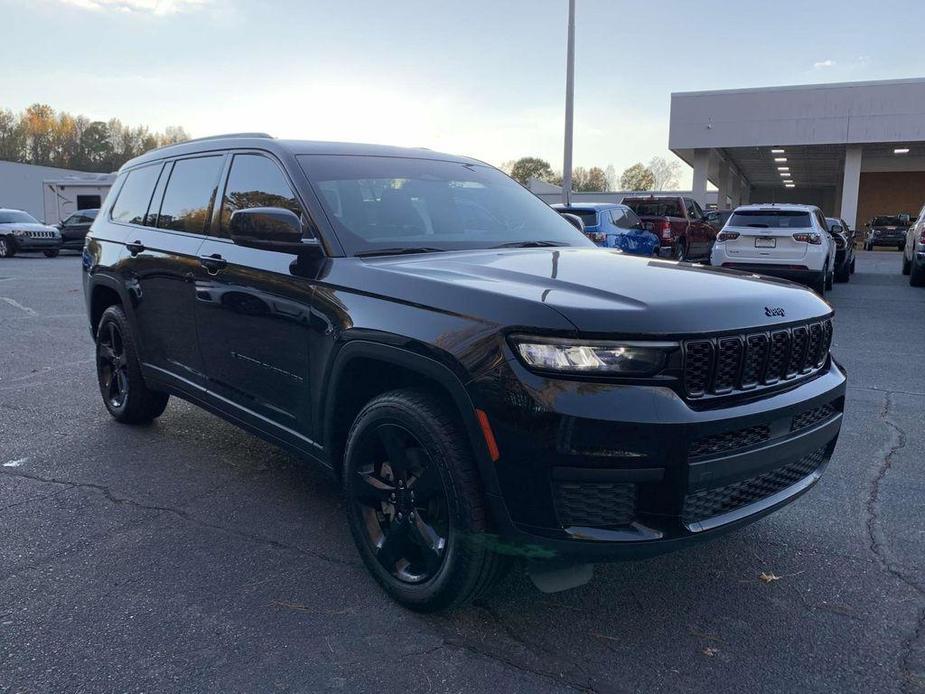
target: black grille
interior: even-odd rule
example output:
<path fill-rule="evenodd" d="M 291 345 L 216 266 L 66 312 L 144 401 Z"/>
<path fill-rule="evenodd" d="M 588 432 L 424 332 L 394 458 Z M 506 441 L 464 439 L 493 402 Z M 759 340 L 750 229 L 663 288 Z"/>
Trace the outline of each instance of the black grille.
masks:
<path fill-rule="evenodd" d="M 743 448 L 766 441 L 770 438 L 770 428 L 766 425 L 758 425 L 742 429 L 704 437 L 691 442 L 688 449 L 688 455 L 692 458 L 706 457 L 729 451 Z"/>
<path fill-rule="evenodd" d="M 636 484 L 589 482 L 557 482 L 554 487 L 556 511 L 562 527 L 588 527 L 609 528 L 628 525 L 634 519 L 636 500 Z"/>
<path fill-rule="evenodd" d="M 689 398 L 698 398 L 709 394 L 721 395 L 762 385 L 771 385 L 805 376 L 824 366 L 831 345 L 832 325 L 830 319 L 766 333 L 761 332 L 703 340 L 692 340 L 684 343 L 684 385 Z"/>
<path fill-rule="evenodd" d="M 682 521 L 688 525 L 722 515 L 759 501 L 781 491 L 807 477 L 823 464 L 826 458 L 826 449 L 822 448 L 798 460 L 751 478 L 713 489 L 696 492 L 685 497 L 682 513 Z"/>
<path fill-rule="evenodd" d="M 823 406 L 802 412 L 793 417 L 791 431 L 795 431 L 813 426 L 819 422 L 832 418 L 836 413 L 835 408 L 828 404 Z"/>

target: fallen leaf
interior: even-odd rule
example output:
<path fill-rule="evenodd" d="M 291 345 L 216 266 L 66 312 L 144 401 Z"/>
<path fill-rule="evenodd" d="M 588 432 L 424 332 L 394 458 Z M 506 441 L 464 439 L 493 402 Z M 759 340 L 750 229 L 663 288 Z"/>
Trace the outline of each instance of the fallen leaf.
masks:
<path fill-rule="evenodd" d="M 713 657 L 717 655 L 719 651 L 717 648 L 712 647 L 708 647 L 703 650 L 704 655 L 708 656 L 709 657 Z"/>
<path fill-rule="evenodd" d="M 759 577 L 761 581 L 767 583 L 771 583 L 771 582 L 780 580 L 781 577 L 776 575 L 772 573 L 768 573 L 762 572 Z"/>

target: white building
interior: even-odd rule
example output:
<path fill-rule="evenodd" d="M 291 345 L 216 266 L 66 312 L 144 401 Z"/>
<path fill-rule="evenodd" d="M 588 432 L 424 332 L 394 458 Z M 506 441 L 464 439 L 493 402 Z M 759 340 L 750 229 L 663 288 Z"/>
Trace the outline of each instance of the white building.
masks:
<path fill-rule="evenodd" d="M 5 161 L 0 161 L 0 207 L 20 209 L 49 224 L 59 223 L 72 213 L 80 209 L 99 208 L 115 179 L 115 174 L 101 174 L 68 170 L 60 168 L 39 166 Z"/>
<path fill-rule="evenodd" d="M 861 226 L 876 214 L 917 213 L 925 201 L 925 79 L 902 80 L 680 93 L 672 94 L 669 148 L 694 168 L 692 195 L 705 205 L 708 180 L 718 187 L 720 208 L 747 202 L 799 202 L 819 205 L 826 214 L 844 218 L 851 226 Z"/>

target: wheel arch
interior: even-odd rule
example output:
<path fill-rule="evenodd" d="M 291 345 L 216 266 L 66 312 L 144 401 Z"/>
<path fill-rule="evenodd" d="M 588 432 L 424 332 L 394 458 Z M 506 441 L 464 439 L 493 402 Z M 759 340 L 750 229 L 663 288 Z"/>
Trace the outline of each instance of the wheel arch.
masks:
<path fill-rule="evenodd" d="M 478 468 L 484 492 L 497 495 L 498 490 L 487 445 L 478 422 L 474 406 L 463 383 L 454 371 L 437 360 L 406 348 L 358 339 L 345 344 L 336 355 L 327 380 L 323 403 L 321 428 L 324 446 L 329 461 L 336 474 L 340 475 L 340 464 L 349 427 L 362 406 L 378 394 L 403 387 L 425 388 L 435 393 L 457 415 L 471 446 Z"/>
<path fill-rule="evenodd" d="M 100 275 L 95 277 L 89 291 L 88 312 L 91 333 L 95 337 L 102 316 L 106 309 L 113 305 L 121 305 L 125 311 L 126 303 L 118 288 L 117 283 L 110 281 L 108 277 Z"/>

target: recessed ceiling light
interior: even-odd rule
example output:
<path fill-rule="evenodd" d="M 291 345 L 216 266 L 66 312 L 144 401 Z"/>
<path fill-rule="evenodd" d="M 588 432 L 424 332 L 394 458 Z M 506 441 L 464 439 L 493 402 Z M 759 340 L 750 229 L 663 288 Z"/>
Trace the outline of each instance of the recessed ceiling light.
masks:
<path fill-rule="evenodd" d="M 777 167 L 778 171 L 782 171 L 785 172 L 790 170 L 790 167 L 788 166 L 781 166 Z"/>
<path fill-rule="evenodd" d="M 785 150 L 783 149 L 771 149 L 771 153 L 776 154 L 781 154 L 785 153 Z"/>
<path fill-rule="evenodd" d="M 796 187 L 794 183 L 788 183 L 784 185 L 787 188 L 794 188 Z"/>
<path fill-rule="evenodd" d="M 910 148 L 898 148 L 894 149 L 894 154 L 907 154 L 910 152 Z"/>
<path fill-rule="evenodd" d="M 792 174 L 789 173 L 789 168 L 788 170 L 779 172 L 779 175 L 783 177 L 788 177 Z"/>
<path fill-rule="evenodd" d="M 783 163 L 787 162 L 787 158 L 785 157 L 778 157 L 773 160 L 778 163 Z"/>

